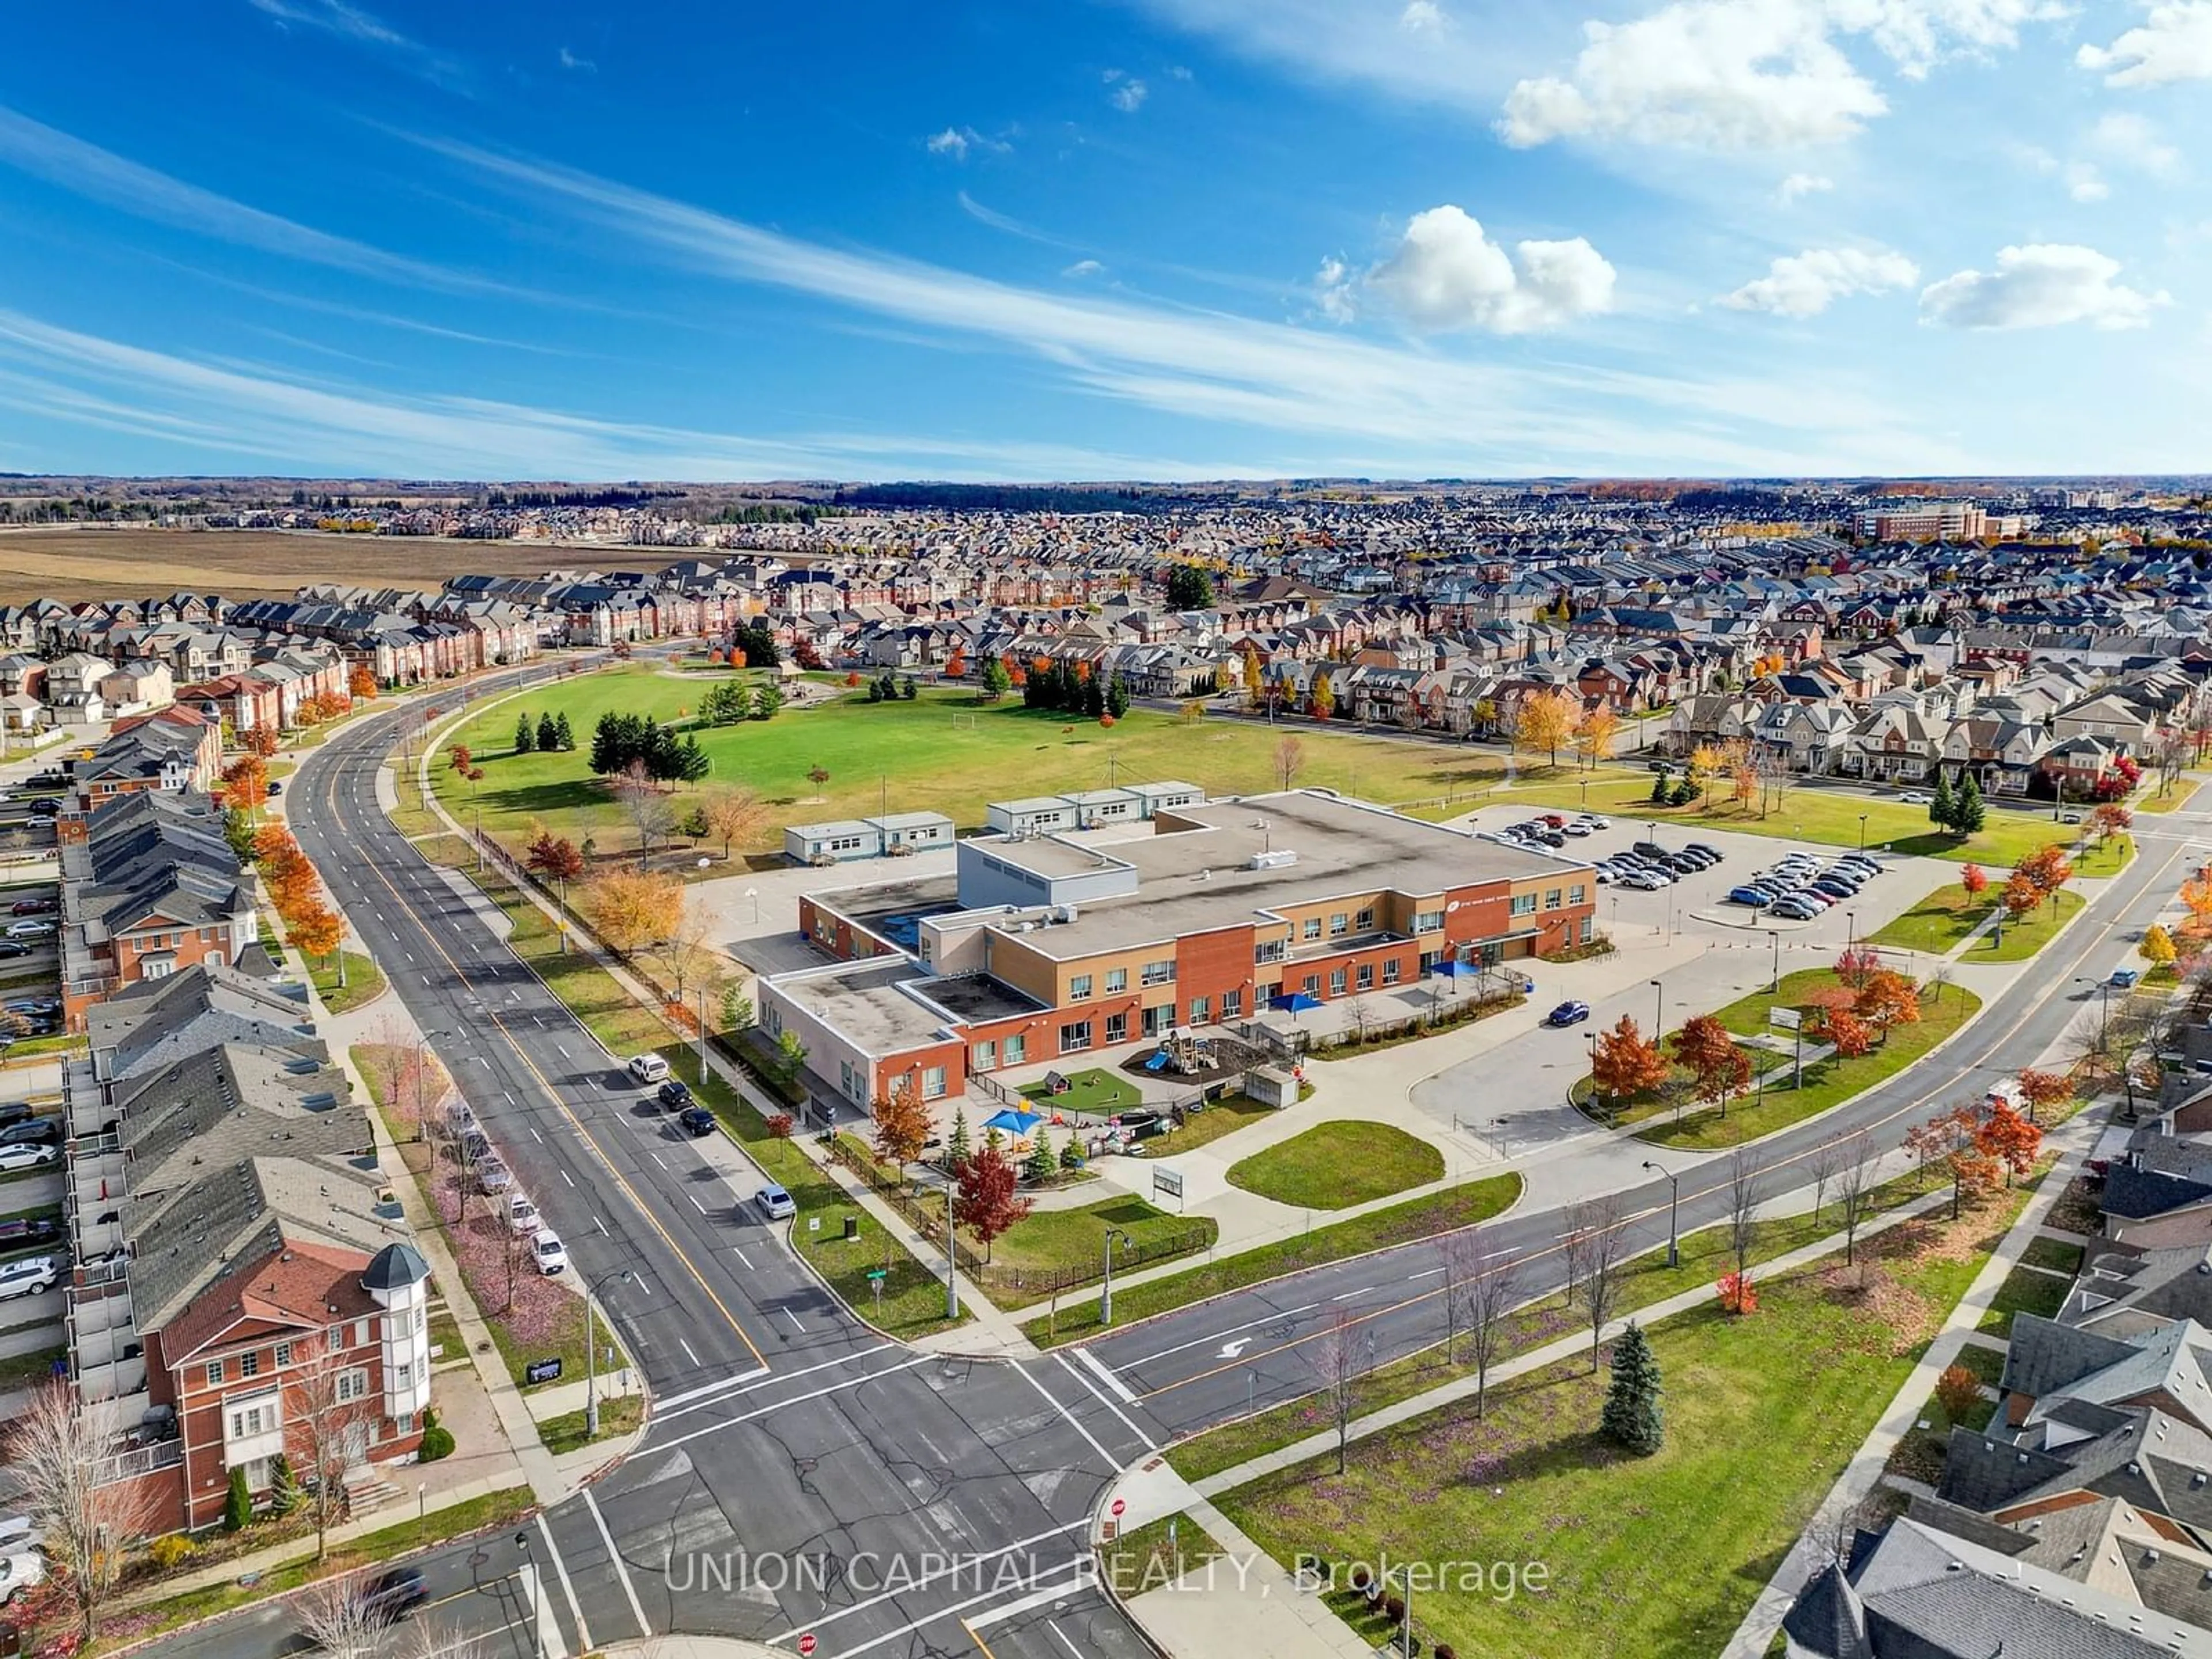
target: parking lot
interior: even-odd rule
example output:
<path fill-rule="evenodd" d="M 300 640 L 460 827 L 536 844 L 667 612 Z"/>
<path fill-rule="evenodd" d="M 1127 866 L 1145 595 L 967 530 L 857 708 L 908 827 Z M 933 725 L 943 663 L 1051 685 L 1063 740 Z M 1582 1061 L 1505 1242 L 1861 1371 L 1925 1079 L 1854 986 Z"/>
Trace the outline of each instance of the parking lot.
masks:
<path fill-rule="evenodd" d="M 1564 848 L 1536 848 L 1558 859 L 1595 862 L 1648 841 L 1673 851 L 1695 841 L 1723 855 L 1718 865 L 1680 878 L 1660 891 L 1643 891 L 1611 883 L 1597 886 L 1599 926 L 1616 939 L 1711 933 L 1716 929 L 1760 937 L 1771 931 L 1796 950 L 1832 943 L 1838 948 L 1878 928 L 1916 904 L 1936 886 L 1958 881 L 1960 866 L 1938 860 L 1874 854 L 1882 872 L 1864 884 L 1856 898 L 1838 902 L 1814 921 L 1790 921 L 1726 901 L 1729 891 L 1797 849 L 1813 855 L 1823 871 L 1846 849 L 1711 829 L 1660 825 L 1622 818 L 1588 836 L 1568 838 Z M 1488 807 L 1456 822 L 1492 834 L 1536 816 L 1537 808 Z"/>

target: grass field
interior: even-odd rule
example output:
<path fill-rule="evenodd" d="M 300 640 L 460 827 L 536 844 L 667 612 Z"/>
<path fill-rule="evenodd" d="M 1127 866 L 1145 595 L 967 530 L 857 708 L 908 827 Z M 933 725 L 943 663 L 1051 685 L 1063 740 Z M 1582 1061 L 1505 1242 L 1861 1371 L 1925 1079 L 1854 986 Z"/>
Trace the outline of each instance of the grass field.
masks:
<path fill-rule="evenodd" d="M 306 580 L 435 588 L 456 571 L 536 574 L 553 568 L 600 565 L 618 556 L 624 569 L 657 568 L 669 561 L 651 549 L 566 549 L 546 544 L 261 531 L 187 532 L 140 526 L 111 529 L 75 527 L 0 530 L 0 602 L 16 603 L 59 593 L 72 599 L 145 598 L 181 590 L 218 592 L 227 599 L 290 598 Z"/>
<path fill-rule="evenodd" d="M 1053 1093 L 1042 1079 L 1022 1086 L 1018 1091 L 1048 1117 L 1054 1110 L 1085 1116 L 1105 1116 L 1140 1104 L 1141 1094 L 1133 1081 L 1097 1068 L 1060 1073 L 1070 1087 L 1063 1092 Z"/>
<path fill-rule="evenodd" d="M 1350 1208 L 1443 1178 L 1443 1157 L 1435 1146 L 1392 1126 L 1364 1121 L 1336 1121 L 1320 1123 L 1292 1138 L 1237 1162 L 1226 1174 L 1231 1185 L 1280 1203 L 1303 1208 L 1331 1210 Z"/>
<path fill-rule="evenodd" d="M 1685 1105 L 1677 1117 L 1674 1103 L 1657 1098 L 1630 1102 L 1619 1115 L 1622 1124 L 1647 1123 L 1638 1137 L 1653 1145 L 1706 1152 L 1733 1146 L 1816 1115 L 1882 1080 L 1922 1056 L 1978 1012 L 1980 999 L 1957 985 L 1922 993 L 1920 1022 L 1892 1028 L 1886 1039 L 1864 1055 L 1849 1059 L 1833 1057 L 1805 1066 L 1802 1088 L 1793 1090 L 1769 1085 L 1763 1094 L 1737 1098 L 1725 1109 Z M 1839 984 L 1832 969 L 1812 969 L 1784 975 L 1777 992 L 1756 991 L 1714 1012 L 1723 1026 L 1741 1036 L 1767 1031 L 1770 1010 L 1777 1006 L 1806 1009 L 1812 994 Z M 1589 1080 L 1577 1085 L 1578 1100 Z"/>
<path fill-rule="evenodd" d="M 698 734 L 714 766 L 708 782 L 743 782 L 769 806 L 769 819 L 746 851 L 780 849 L 783 824 L 873 815 L 880 809 L 944 811 L 964 830 L 980 826 L 988 801 L 1136 780 L 1182 780 L 1218 794 L 1279 787 L 1274 750 L 1283 732 L 1247 722 L 1218 720 L 1185 726 L 1177 716 L 1135 709 L 1109 731 L 1095 722 L 1022 708 L 1018 698 L 980 707 L 971 691 L 925 688 L 915 701 L 870 705 L 860 693 L 815 708 L 787 709 L 771 720 L 703 729 Z M 710 677 L 670 675 L 639 665 L 571 678 L 467 720 L 446 743 L 465 742 L 486 775 L 480 790 L 485 830 L 512 838 L 540 820 L 579 840 L 591 835 L 605 854 L 635 846 L 620 810 L 587 770 L 589 734 L 601 713 L 622 709 L 673 721 L 695 707 Z M 1301 730 L 1305 760 L 1296 781 L 1389 802 L 1481 788 L 1502 775 L 1498 753 Z M 516 713 L 568 712 L 580 748 L 567 754 L 511 753 Z M 442 799 L 461 817 L 474 807 L 470 786 L 443 765 L 433 767 Z M 817 766 L 830 776 L 818 789 L 807 776 Z"/>
<path fill-rule="evenodd" d="M 2014 1267 L 1996 1291 L 1987 1311 L 1982 1316 L 1978 1328 L 1984 1334 L 2002 1338 L 2008 1337 L 2014 1317 L 2022 1312 L 2046 1318 L 2055 1317 L 2071 1288 L 2072 1276 L 2025 1265 Z"/>
<path fill-rule="evenodd" d="M 1758 1312 L 1734 1319 L 1710 1303 L 1651 1330 L 1665 1384 L 1666 1446 L 1650 1458 L 1628 1458 L 1595 1432 L 1607 1379 L 1577 1359 L 1500 1386 L 1480 1420 L 1468 1401 L 1357 1444 L 1343 1478 L 1327 1455 L 1221 1495 L 1217 1506 L 1280 1562 L 1312 1550 L 1332 1560 L 1540 1562 L 1549 1570 L 1547 1589 L 1508 1599 L 1451 1584 L 1432 1589 L 1414 1608 L 1429 1644 L 1449 1640 L 1462 1653 L 1545 1654 L 1548 1659 L 1597 1659 L 1632 1650 L 1638 1655 L 1705 1659 L 1723 1645 L 2015 1212 L 2021 1194 L 1957 1225 L 1915 1220 L 1875 1241 L 1865 1285 L 1829 1264 L 1761 1283 Z"/>
<path fill-rule="evenodd" d="M 2071 840 L 2079 828 L 2054 823 L 2045 815 L 1990 806 L 1984 830 L 1964 842 L 1929 823 L 1926 808 L 1905 805 L 1890 799 L 1819 788 L 1796 788 L 1766 816 L 1729 800 L 1725 788 L 1717 789 L 1711 805 L 1661 808 L 1650 803 L 1652 774 L 1617 765 L 1523 782 L 1496 793 L 1495 804 L 1578 808 L 1662 822 L 1850 847 L 1883 848 L 1895 852 L 2008 867 L 2027 853 L 2052 841 Z"/>
<path fill-rule="evenodd" d="M 1914 907 L 1869 936 L 1871 943 L 1940 955 L 1948 954 L 1982 925 L 1996 908 L 1996 886 L 1972 898 L 1954 883 L 1936 889 Z M 2079 894 L 2061 889 L 2054 904 L 2039 906 L 2026 921 L 2006 921 L 2001 929 L 1993 929 L 1960 959 L 1967 963 L 2019 962 L 2037 953 L 2084 903 Z"/>
<path fill-rule="evenodd" d="M 997 1240 L 990 1250 L 993 1265 L 1015 1270 L 1097 1269 L 1101 1264 L 1108 1229 L 1120 1230 L 1139 1249 L 1183 1233 L 1198 1239 L 1194 1248 L 1204 1249 L 1218 1230 L 1218 1224 L 1206 1218 L 1187 1218 L 1164 1212 L 1139 1198 L 1127 1195 L 1102 1200 L 1079 1208 L 1035 1211 Z"/>
<path fill-rule="evenodd" d="M 1275 1114 L 1277 1109 L 1263 1105 L 1247 1096 L 1239 1093 L 1208 1105 L 1206 1109 L 1189 1117 L 1183 1124 L 1146 1143 L 1148 1157 L 1166 1158 L 1195 1150 Z"/>

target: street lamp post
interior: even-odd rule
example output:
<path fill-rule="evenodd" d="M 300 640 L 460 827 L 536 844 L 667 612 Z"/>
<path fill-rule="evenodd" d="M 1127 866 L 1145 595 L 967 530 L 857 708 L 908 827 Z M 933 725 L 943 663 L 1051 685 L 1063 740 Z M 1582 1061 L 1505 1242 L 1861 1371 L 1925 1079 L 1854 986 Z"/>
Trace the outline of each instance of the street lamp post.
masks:
<path fill-rule="evenodd" d="M 1860 828 L 1859 850 L 1863 852 L 1866 845 L 1866 829 L 1869 814 L 1862 813 L 1857 816 Z"/>
<path fill-rule="evenodd" d="M 1110 1326 L 1112 1318 L 1112 1268 L 1115 1244 L 1117 1240 L 1126 1246 L 1129 1242 L 1129 1236 L 1120 1229 L 1109 1228 L 1103 1241 L 1103 1273 L 1099 1322 L 1102 1328 Z"/>
<path fill-rule="evenodd" d="M 599 1431 L 600 1419 L 596 1388 L 597 1324 L 593 1300 L 594 1284 L 585 1279 L 583 1292 L 586 1345 L 586 1425 L 587 1440 L 596 1439 Z M 632 1279 L 631 1271 L 626 1268 L 609 1276 L 628 1284 Z"/>
<path fill-rule="evenodd" d="M 1663 1027 L 1663 989 L 1661 979 L 1655 978 L 1648 981 L 1655 991 L 1655 1022 L 1653 1029 L 1653 1035 L 1656 1041 Z"/>
<path fill-rule="evenodd" d="M 1770 989 L 1770 994 L 1778 994 L 1778 930 L 1767 929 L 1772 952 Z"/>
<path fill-rule="evenodd" d="M 1679 1267 L 1679 1237 L 1677 1226 L 1679 1189 L 1679 1176 L 1650 1160 L 1645 1160 L 1642 1165 L 1644 1170 L 1664 1175 L 1670 1183 L 1669 1222 L 1669 1237 L 1668 1249 L 1668 1263 L 1670 1269 Z"/>

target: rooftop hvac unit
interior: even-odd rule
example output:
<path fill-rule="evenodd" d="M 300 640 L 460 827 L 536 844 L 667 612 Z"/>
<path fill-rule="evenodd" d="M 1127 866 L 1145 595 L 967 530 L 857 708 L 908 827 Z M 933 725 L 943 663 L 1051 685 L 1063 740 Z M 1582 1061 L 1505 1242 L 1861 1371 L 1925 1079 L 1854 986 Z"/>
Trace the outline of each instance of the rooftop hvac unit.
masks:
<path fill-rule="evenodd" d="M 1268 870 L 1291 867 L 1297 862 L 1297 854 L 1295 849 L 1271 849 L 1255 854 L 1247 861 L 1246 868 L 1253 870 Z"/>

